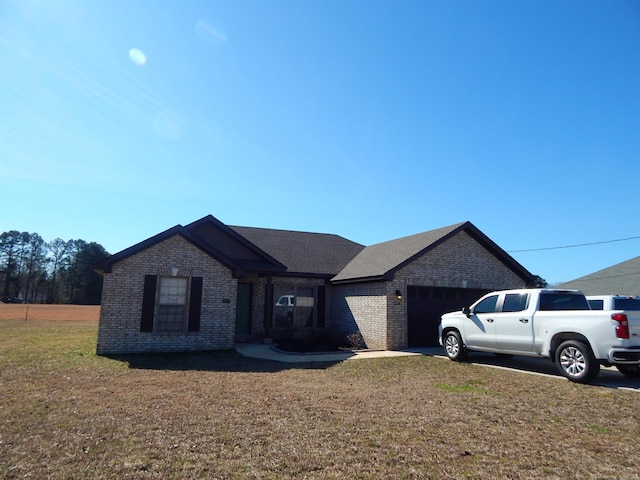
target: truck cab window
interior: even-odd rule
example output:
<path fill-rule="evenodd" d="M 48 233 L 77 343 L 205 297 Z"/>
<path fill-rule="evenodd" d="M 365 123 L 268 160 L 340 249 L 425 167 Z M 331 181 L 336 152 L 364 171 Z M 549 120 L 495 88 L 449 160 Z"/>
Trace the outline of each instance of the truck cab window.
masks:
<path fill-rule="evenodd" d="M 602 300 L 588 300 L 589 305 L 592 310 L 603 310 L 604 308 L 604 301 Z"/>
<path fill-rule="evenodd" d="M 496 307 L 498 298 L 498 295 L 492 295 L 492 296 L 485 298 L 474 307 L 473 312 L 477 314 L 480 313 L 491 313 L 496 311 Z"/>
<path fill-rule="evenodd" d="M 507 294 L 505 297 L 504 303 L 502 311 L 505 312 L 517 312 L 521 311 L 526 310 L 527 306 L 528 294 L 523 293 L 521 294 Z"/>

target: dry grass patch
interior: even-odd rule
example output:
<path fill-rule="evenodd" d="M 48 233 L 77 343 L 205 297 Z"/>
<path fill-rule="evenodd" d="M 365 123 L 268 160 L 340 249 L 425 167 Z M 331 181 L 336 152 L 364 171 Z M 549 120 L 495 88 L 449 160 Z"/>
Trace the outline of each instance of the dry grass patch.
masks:
<path fill-rule="evenodd" d="M 620 478 L 638 478 L 640 431 L 640 396 L 636 393 L 575 384 L 568 381 L 455 363 L 429 357 L 405 357 L 350 361 L 337 364 L 290 365 L 245 358 L 231 352 L 173 355 L 141 355 L 106 359 L 95 355 L 96 323 L 3 321 L 0 325 L 0 472 L 1 478 L 219 478 L 223 479 L 430 478 Z M 12 342 L 2 341 L 8 333 Z"/>
<path fill-rule="evenodd" d="M 34 321 L 67 321 L 96 322 L 99 320 L 100 306 L 72 305 L 56 305 L 34 304 L 4 304 L 0 303 L 0 321 L 11 320 Z"/>

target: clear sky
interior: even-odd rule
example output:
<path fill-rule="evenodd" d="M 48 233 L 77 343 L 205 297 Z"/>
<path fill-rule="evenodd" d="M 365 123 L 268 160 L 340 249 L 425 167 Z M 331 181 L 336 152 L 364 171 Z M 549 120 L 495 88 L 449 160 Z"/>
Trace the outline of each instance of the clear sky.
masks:
<path fill-rule="evenodd" d="M 640 2 L 633 0 L 287 0 L 129 0 L 0 0 L 0 231 L 15 230 L 39 233 L 47 242 L 59 238 L 99 242 L 112 254 L 178 224 L 185 225 L 210 213 L 226 224 L 331 233 L 368 245 L 469 220 L 533 273 L 553 282 L 570 280 L 640 255 Z M 589 246 L 530 252 L 513 251 L 630 239 Z"/>

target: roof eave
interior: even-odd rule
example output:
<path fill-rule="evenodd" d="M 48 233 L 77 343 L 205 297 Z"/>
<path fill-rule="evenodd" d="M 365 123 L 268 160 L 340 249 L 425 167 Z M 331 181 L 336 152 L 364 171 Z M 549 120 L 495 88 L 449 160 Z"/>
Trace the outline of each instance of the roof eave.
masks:
<path fill-rule="evenodd" d="M 336 285 L 354 283 L 365 283 L 370 282 L 389 281 L 393 280 L 394 276 L 394 272 L 388 272 L 382 275 L 376 275 L 363 277 L 359 277 L 340 279 L 337 280 L 331 279 L 330 282 L 332 285 Z"/>
<path fill-rule="evenodd" d="M 180 225 L 171 228 L 137 244 L 102 260 L 96 263 L 93 268 L 96 272 L 102 275 L 112 272 L 113 265 L 145 250 L 176 235 L 180 236 L 211 257 L 215 259 L 231 270 L 234 278 L 243 277 L 249 275 L 245 269 L 193 235 Z"/>
<path fill-rule="evenodd" d="M 195 227 L 206 223 L 210 223 L 221 229 L 237 241 L 243 244 L 255 253 L 271 263 L 275 265 L 275 270 L 286 270 L 286 265 L 284 265 L 236 231 L 219 220 L 212 215 L 208 215 L 187 225 L 185 228 L 190 231 Z"/>

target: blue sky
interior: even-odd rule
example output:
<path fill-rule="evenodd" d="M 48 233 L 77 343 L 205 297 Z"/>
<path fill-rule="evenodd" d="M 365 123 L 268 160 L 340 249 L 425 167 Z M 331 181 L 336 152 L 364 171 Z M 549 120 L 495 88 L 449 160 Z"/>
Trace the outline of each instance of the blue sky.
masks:
<path fill-rule="evenodd" d="M 0 229 L 38 232 L 47 242 L 57 237 L 99 242 L 112 254 L 177 224 L 187 224 L 210 213 L 226 224 L 332 233 L 368 245 L 469 220 L 508 252 L 639 237 L 640 119 L 640 3 L 636 1 L 503 0 L 383 1 L 372 0 L 78 1 L 0 0 Z M 582 247 L 512 253 L 527 269 L 551 282 L 570 280 L 640 255 L 640 238 Z"/>

